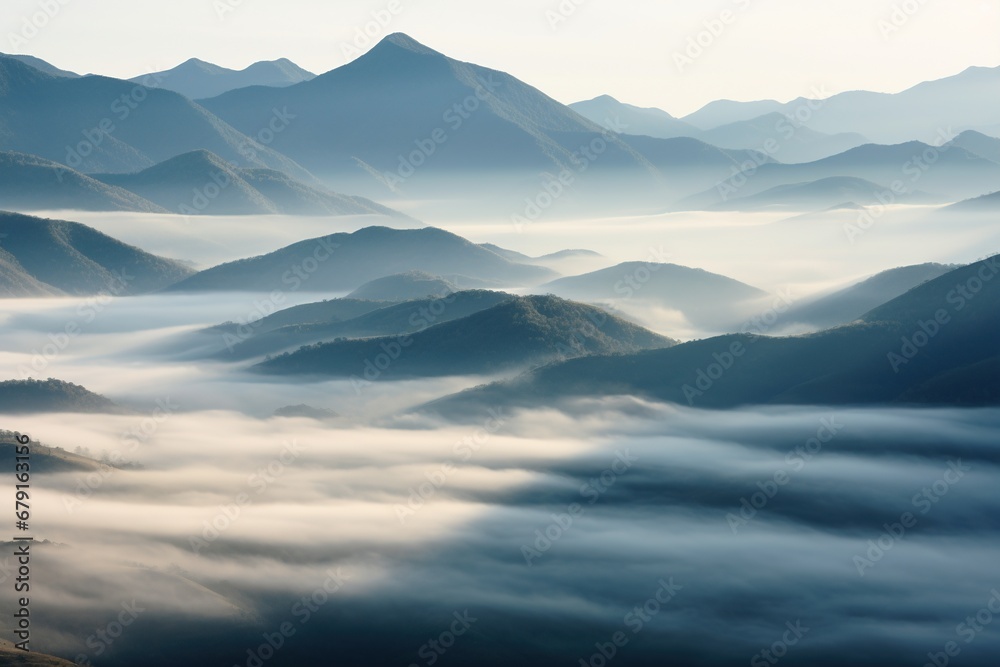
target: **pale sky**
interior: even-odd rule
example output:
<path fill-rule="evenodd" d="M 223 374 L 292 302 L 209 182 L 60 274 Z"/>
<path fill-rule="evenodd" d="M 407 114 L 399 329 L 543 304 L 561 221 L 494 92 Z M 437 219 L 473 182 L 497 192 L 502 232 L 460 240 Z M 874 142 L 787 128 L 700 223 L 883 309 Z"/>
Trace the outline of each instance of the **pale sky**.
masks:
<path fill-rule="evenodd" d="M 285 57 L 319 74 L 350 61 L 343 47 L 380 12 L 391 18 L 385 26 L 372 23 L 373 42 L 392 32 L 403 32 L 447 55 L 511 73 L 566 104 L 606 93 L 632 104 L 662 108 L 681 116 L 715 99 L 790 99 L 819 90 L 829 94 L 855 89 L 895 92 L 921 81 L 952 75 L 970 66 L 1000 66 L 1000 0 L 611 0 L 361 0 L 357 1 L 305 0 L 4 0 L 0 17 L 0 52 L 33 54 L 65 69 L 124 77 L 170 68 L 193 56 L 238 70 L 255 61 Z M 719 34 L 702 33 L 703 52 L 679 67 L 677 56 L 708 27 Z"/>

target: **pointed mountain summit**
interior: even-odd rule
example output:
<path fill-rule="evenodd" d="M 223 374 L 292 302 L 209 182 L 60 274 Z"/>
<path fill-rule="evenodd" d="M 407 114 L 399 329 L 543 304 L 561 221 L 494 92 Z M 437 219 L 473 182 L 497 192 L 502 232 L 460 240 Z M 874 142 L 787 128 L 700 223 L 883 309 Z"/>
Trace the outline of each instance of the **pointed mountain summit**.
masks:
<path fill-rule="evenodd" d="M 753 157 L 746 151 L 724 151 L 695 140 L 619 136 L 507 73 L 450 58 L 402 33 L 390 34 L 358 59 L 309 81 L 278 89 L 256 87 L 237 90 L 199 102 L 241 131 L 252 132 L 266 124 L 275 109 L 284 109 L 295 118 L 269 145 L 298 162 L 318 176 L 351 191 L 377 198 L 393 194 L 422 197 L 454 196 L 456 191 L 484 206 L 492 205 L 507 216 L 542 189 L 544 181 L 560 174 L 573 183 L 559 195 L 560 207 L 584 204 L 592 206 L 632 197 L 637 206 L 662 206 L 664 189 L 705 189 L 730 173 L 733 166 Z"/>

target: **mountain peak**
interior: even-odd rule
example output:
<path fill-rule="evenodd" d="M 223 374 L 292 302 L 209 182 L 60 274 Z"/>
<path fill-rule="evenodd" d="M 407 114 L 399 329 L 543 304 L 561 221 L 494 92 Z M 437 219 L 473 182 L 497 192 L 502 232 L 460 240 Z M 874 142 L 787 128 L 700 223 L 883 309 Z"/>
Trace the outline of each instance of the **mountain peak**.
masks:
<path fill-rule="evenodd" d="M 386 36 L 376 47 L 388 44 L 416 53 L 430 55 L 441 55 L 440 53 L 422 44 L 405 33 L 397 32 Z"/>

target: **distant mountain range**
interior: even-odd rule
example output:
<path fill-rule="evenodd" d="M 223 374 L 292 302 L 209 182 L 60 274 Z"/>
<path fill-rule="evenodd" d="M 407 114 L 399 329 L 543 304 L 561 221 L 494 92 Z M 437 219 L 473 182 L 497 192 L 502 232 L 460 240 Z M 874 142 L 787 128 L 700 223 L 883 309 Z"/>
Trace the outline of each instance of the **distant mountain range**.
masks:
<path fill-rule="evenodd" d="M 451 233 L 435 228 L 399 230 L 382 227 L 367 227 L 351 234 L 341 233 L 303 241 L 261 256 L 228 263 L 202 271 L 170 287 L 174 291 L 253 291 L 268 292 L 278 289 L 301 289 L 305 291 L 345 292 L 356 289 L 366 282 L 389 275 L 418 270 L 441 276 L 459 275 L 506 285 L 533 285 L 558 275 L 546 268 L 513 262 Z"/>
<path fill-rule="evenodd" d="M 877 143 L 893 144 L 916 140 L 932 143 L 942 132 L 970 130 L 995 131 L 1000 104 L 1000 68 L 970 67 L 961 73 L 938 80 L 924 82 L 898 93 L 891 94 L 862 91 L 843 92 L 823 99 L 799 98 L 783 104 L 772 100 L 749 102 L 715 101 L 680 120 L 706 130 L 776 112 L 794 116 L 804 108 L 808 111 L 808 128 L 825 134 L 858 133 Z"/>
<path fill-rule="evenodd" d="M 137 173 L 121 174 L 93 174 L 93 178 L 107 184 L 136 194 L 171 212 L 192 215 L 234 215 L 279 213 L 301 215 L 328 215 L 373 214 L 404 217 L 401 213 L 364 198 L 344 195 L 296 181 L 281 171 L 269 169 L 243 169 L 236 167 L 209 151 L 200 150 L 180 155 Z"/>
<path fill-rule="evenodd" d="M 843 133 L 832 135 L 816 131 L 777 111 L 770 111 L 757 116 L 730 122 L 705 129 L 675 118 L 666 112 L 655 108 L 641 108 L 619 102 L 606 95 L 588 101 L 571 104 L 570 107 L 585 117 L 607 128 L 633 135 L 642 135 L 666 139 L 682 137 L 691 137 L 712 145 L 730 149 L 770 150 L 770 155 L 782 162 L 807 162 L 827 157 L 870 142 L 867 138 L 857 133 Z"/>
<path fill-rule="evenodd" d="M 1000 323 L 1000 255 L 979 262 L 953 270 L 920 285 L 863 315 L 856 323 L 805 336 L 775 338 L 734 334 L 686 343 L 671 348 L 618 356 L 593 356 L 551 364 L 511 380 L 463 392 L 426 407 L 459 418 L 469 410 L 487 405 L 527 406 L 552 405 L 565 398 L 627 394 L 706 408 L 725 408 L 754 404 L 869 404 L 1000 405 L 1000 360 L 995 337 Z"/>
<path fill-rule="evenodd" d="M 902 195 L 929 195 L 939 201 L 954 201 L 988 192 L 1000 182 L 1000 165 L 957 146 L 948 147 L 945 151 L 918 141 L 895 145 L 868 144 L 822 160 L 803 164 L 766 164 L 747 169 L 698 194 L 683 199 L 674 206 L 680 209 L 703 209 L 717 207 L 735 198 L 755 195 L 772 188 L 807 183 L 850 175 L 885 187 L 872 193 L 885 199 L 887 203 L 897 203 Z"/>
<path fill-rule="evenodd" d="M 625 302 L 631 300 L 679 311 L 691 322 L 709 326 L 718 325 L 722 320 L 731 323 L 739 320 L 744 311 L 768 294 L 764 291 L 727 277 L 706 271 L 673 264 L 649 262 L 627 262 L 611 267 L 577 276 L 561 278 L 538 287 L 533 291 L 550 293 L 567 298 L 584 301 Z"/>
<path fill-rule="evenodd" d="M 627 353 L 640 349 L 669 347 L 676 342 L 595 308 L 549 296 L 509 297 L 500 304 L 457 320 L 441 323 L 407 337 L 394 336 L 323 343 L 306 347 L 259 364 L 254 368 L 262 373 L 350 377 L 370 381 L 379 379 L 505 372 L 562 358 L 571 358 L 583 355 Z"/>
<path fill-rule="evenodd" d="M 659 109 L 639 108 L 605 96 L 567 106 L 506 73 L 453 59 L 396 32 L 350 63 L 316 77 L 285 59 L 258 63 L 238 72 L 193 59 L 175 68 L 126 81 L 65 71 L 30 56 L 0 56 L 0 150 L 34 156 L 122 186 L 128 173 L 138 194 L 156 207 L 172 210 L 189 199 L 196 200 L 203 165 L 183 160 L 170 168 L 191 167 L 191 173 L 140 172 L 203 150 L 230 166 L 239 181 L 205 210 L 328 214 L 373 204 L 358 198 L 326 192 L 324 186 L 369 197 L 436 200 L 444 196 L 474 201 L 481 211 L 534 221 L 553 206 L 564 215 L 586 212 L 644 213 L 672 208 L 710 208 L 727 203 L 712 193 L 721 184 L 749 177 L 737 196 L 746 198 L 781 186 L 829 186 L 829 179 L 862 179 L 887 189 L 899 182 L 905 195 L 925 193 L 939 203 L 971 198 L 995 190 L 1000 169 L 1000 124 L 1000 68 L 976 68 L 894 94 L 853 91 L 818 100 L 738 102 L 719 100 L 680 120 Z M 53 192 L 53 200 L 112 210 L 145 210 L 146 202 L 123 202 L 120 194 L 79 192 L 94 188 L 74 174 L 75 187 Z M 37 190 L 43 164 L 22 166 Z M 169 176 L 168 183 L 150 183 L 150 175 Z M 11 208 L 42 208 L 25 194 L 26 205 Z M 830 196 L 820 197 L 821 205 L 832 205 Z"/>
<path fill-rule="evenodd" d="M 38 218 L 19 214 L 0 212 L 0 295 L 12 297 L 63 295 L 92 295 L 96 294 L 127 295 L 149 292 L 164 288 L 192 274 L 192 270 L 177 262 L 152 255 L 79 223 Z"/>
<path fill-rule="evenodd" d="M 1000 190 L 989 194 L 959 202 L 947 207 L 947 210 L 952 210 L 962 212 L 991 212 L 1000 211 Z"/>
<path fill-rule="evenodd" d="M 309 182 L 313 177 L 293 161 L 233 128 L 187 98 L 172 91 L 149 88 L 130 82 L 98 76 L 72 78 L 47 74 L 14 58 L 0 57 L 0 150 L 22 152 L 55 161 L 83 172 L 130 172 L 146 168 L 182 153 L 203 149 L 244 167 L 278 169 L 295 178 Z M 269 116 L 261 126 L 250 130 L 255 136 L 270 120 Z"/>
<path fill-rule="evenodd" d="M 793 305 L 781 318 L 782 323 L 799 323 L 822 329 L 849 323 L 860 319 L 864 314 L 922 284 L 954 270 L 957 266 L 931 263 L 889 269 L 848 287 Z"/>
<path fill-rule="evenodd" d="M 879 196 L 888 191 L 888 187 L 861 178 L 840 176 L 823 178 L 812 182 L 776 186 L 762 192 L 743 197 L 738 196 L 713 206 L 711 210 L 742 211 L 767 210 L 820 211 L 830 209 L 846 203 L 865 206 L 880 204 Z M 925 193 L 918 191 L 905 194 L 893 194 L 894 203 L 925 203 L 933 199 Z"/>
<path fill-rule="evenodd" d="M 263 86 L 280 87 L 314 79 L 316 75 L 301 68 L 286 58 L 273 61 L 263 61 L 254 63 L 242 70 L 233 70 L 200 60 L 196 58 L 192 58 L 171 69 L 133 77 L 130 81 L 177 92 L 189 98 L 194 99 L 213 97 L 235 89 L 252 86 Z"/>
<path fill-rule="evenodd" d="M 123 211 L 166 212 L 166 209 L 122 188 L 107 184 L 50 160 L 27 154 L 10 152 L 0 152 L 0 209 L 25 211 L 66 209 L 100 211 Z"/>

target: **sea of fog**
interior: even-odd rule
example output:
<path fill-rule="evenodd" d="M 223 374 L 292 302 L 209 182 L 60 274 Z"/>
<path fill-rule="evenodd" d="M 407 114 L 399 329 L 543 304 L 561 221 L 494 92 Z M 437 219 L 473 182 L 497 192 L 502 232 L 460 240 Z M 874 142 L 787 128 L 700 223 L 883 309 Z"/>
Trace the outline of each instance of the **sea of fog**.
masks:
<path fill-rule="evenodd" d="M 0 300 L 0 376 L 54 377 L 78 383 L 140 412 L 135 414 L 3 416 L 1 427 L 28 433 L 48 445 L 127 462 L 125 469 L 39 473 L 33 478 L 32 647 L 94 665 L 533 665 L 925 665 L 947 658 L 952 664 L 985 665 L 1000 652 L 1000 583 L 999 410 L 783 408 L 706 412 L 621 398 L 513 413 L 496 406 L 456 427 L 413 412 L 415 405 L 493 379 L 475 377 L 374 383 L 360 392 L 346 381 L 309 382 L 258 377 L 243 363 L 191 359 L 182 344 L 193 331 L 228 320 L 244 320 L 259 307 L 257 294 L 146 296 L 99 301 L 76 299 Z M 913 207 L 894 209 L 851 241 L 845 232 L 856 211 L 789 219 L 788 214 L 697 213 L 602 220 L 550 220 L 516 230 L 501 219 L 442 225 L 467 238 L 537 255 L 572 247 L 597 250 L 605 259 L 570 269 L 589 270 L 665 252 L 672 262 L 718 272 L 762 288 L 805 297 L 892 267 L 915 263 L 970 261 L 1000 249 L 1000 231 L 985 219 Z M 196 218 L 127 214 L 57 213 L 159 254 L 208 265 L 265 252 L 310 237 L 387 222 L 380 218 Z M 327 421 L 270 417 L 276 408 L 303 403 L 339 413 Z M 0 601 L 11 610 L 16 563 L 9 542 L 0 558 Z M 290 292 L 281 307 L 339 295 Z M 671 315 L 642 314 L 670 336 Z M 79 335 L 62 337 L 67 323 L 79 324 Z M 4 616 L 0 630 L 9 637 L 13 620 Z"/>

